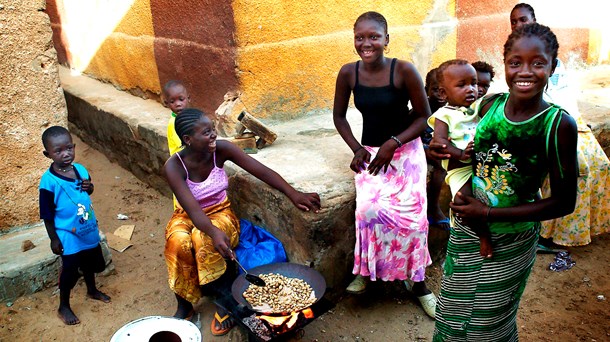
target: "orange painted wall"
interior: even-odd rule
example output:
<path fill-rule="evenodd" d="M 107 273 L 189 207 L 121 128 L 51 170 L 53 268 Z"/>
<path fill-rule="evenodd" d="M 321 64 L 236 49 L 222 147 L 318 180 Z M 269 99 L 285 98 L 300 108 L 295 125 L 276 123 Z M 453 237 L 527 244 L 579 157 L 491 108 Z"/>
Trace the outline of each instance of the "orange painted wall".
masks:
<path fill-rule="evenodd" d="M 413 62 L 422 75 L 445 60 L 458 57 L 470 60 L 486 60 L 497 68 L 502 68 L 502 46 L 509 32 L 509 12 L 518 1 L 432 0 L 417 1 L 403 0 L 373 3 L 362 0 L 340 0 L 331 2 L 318 0 L 287 1 L 275 0 L 236 0 L 229 2 L 187 0 L 175 3 L 159 0 L 93 0 L 85 2 L 73 0 L 47 0 L 59 62 L 139 96 L 158 98 L 162 84 L 171 79 L 182 79 L 189 89 L 194 105 L 210 113 L 216 109 L 227 91 L 241 91 L 243 101 L 251 112 L 258 117 L 285 120 L 319 111 L 328 111 L 332 106 L 335 79 L 340 66 L 357 58 L 353 51 L 353 24 L 358 15 L 366 11 L 375 10 L 385 15 L 389 23 L 390 49 L 388 55 Z M 550 20 L 561 17 L 560 9 L 551 2 L 534 0 L 537 14 L 554 12 L 549 20 L 560 41 L 560 57 L 567 61 L 574 58 L 589 62 L 606 59 L 608 51 L 603 50 L 600 43 L 610 35 L 602 30 L 593 30 L 584 23 Z M 87 57 L 77 45 L 91 38 L 99 39 L 97 51 Z M 97 26 L 80 20 L 88 15 Z M 107 11 L 104 6 L 115 6 L 121 10 Z M 106 29 L 105 36 L 100 34 L 99 25 Z M 117 19 L 110 14 L 121 14 Z"/>
<path fill-rule="evenodd" d="M 364 12 L 373 10 L 382 13 L 388 20 L 390 40 L 388 56 L 414 61 L 421 72 L 426 72 L 431 61 L 438 61 L 447 56 L 455 56 L 455 40 L 453 23 L 449 22 L 453 15 L 452 1 L 446 1 L 443 6 L 434 7 L 432 1 L 415 2 L 411 1 L 378 2 L 341 0 L 332 2 L 314 0 L 296 1 L 273 1 L 241 0 L 232 2 L 235 13 L 238 75 L 244 102 L 256 115 L 284 120 L 318 111 L 326 111 L 332 107 L 336 77 L 341 66 L 358 58 L 354 51 L 353 40 L 353 25 L 358 16 Z M 423 29 L 422 23 L 441 24 Z"/>

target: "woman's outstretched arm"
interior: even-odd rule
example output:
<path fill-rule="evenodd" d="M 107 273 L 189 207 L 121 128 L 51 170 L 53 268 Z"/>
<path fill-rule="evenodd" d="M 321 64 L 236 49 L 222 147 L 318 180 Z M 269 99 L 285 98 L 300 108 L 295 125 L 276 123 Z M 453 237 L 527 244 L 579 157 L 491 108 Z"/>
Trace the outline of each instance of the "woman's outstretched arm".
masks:
<path fill-rule="evenodd" d="M 221 150 L 225 160 L 230 160 L 257 178 L 279 191 L 285 194 L 293 203 L 296 207 L 304 211 L 308 211 L 319 212 L 321 206 L 318 193 L 305 193 L 298 191 L 285 181 L 279 174 L 250 156 L 234 144 L 228 141 L 219 140 L 217 143 L 217 149 Z"/>

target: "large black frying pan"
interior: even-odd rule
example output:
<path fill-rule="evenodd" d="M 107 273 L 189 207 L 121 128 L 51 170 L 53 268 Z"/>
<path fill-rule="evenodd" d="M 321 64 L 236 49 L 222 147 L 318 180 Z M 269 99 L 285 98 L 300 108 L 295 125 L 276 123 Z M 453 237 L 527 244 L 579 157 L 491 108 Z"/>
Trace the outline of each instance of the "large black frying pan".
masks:
<path fill-rule="evenodd" d="M 301 264 L 289 263 L 277 263 L 259 266 L 249 269 L 248 272 L 255 275 L 274 273 L 282 275 L 291 278 L 298 278 L 308 283 L 315 293 L 316 301 L 320 300 L 324 294 L 326 289 L 326 283 L 324 278 L 319 272 L 314 269 Z M 232 294 L 234 299 L 240 304 L 244 305 L 253 311 L 262 312 L 262 311 L 254 309 L 243 296 L 243 294 L 251 283 L 245 279 L 245 275 L 241 273 L 234 281 L 232 285 Z"/>

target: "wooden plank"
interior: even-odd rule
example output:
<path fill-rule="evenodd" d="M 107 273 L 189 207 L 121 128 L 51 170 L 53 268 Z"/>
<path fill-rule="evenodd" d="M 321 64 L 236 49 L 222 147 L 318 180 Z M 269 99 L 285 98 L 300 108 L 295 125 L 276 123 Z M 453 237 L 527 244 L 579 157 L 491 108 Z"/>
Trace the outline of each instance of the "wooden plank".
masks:
<path fill-rule="evenodd" d="M 277 134 L 274 132 L 260 121 L 245 111 L 241 111 L 243 112 L 238 116 L 238 120 L 250 131 L 254 133 L 261 138 L 265 142 L 260 144 L 262 147 L 266 144 L 272 144 L 277 138 Z"/>
<path fill-rule="evenodd" d="M 242 149 L 256 149 L 256 140 L 254 136 L 250 136 L 252 137 L 245 137 L 235 138 L 231 140 L 229 140 Z"/>

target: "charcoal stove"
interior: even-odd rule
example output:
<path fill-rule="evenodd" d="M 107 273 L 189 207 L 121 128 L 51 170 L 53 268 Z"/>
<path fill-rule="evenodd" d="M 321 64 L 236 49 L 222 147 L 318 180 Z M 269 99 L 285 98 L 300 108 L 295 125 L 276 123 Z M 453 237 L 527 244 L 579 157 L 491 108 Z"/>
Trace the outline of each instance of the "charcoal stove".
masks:
<path fill-rule="evenodd" d="M 248 333 L 248 341 L 253 342 L 283 341 L 289 338 L 296 337 L 302 337 L 304 333 L 303 328 L 314 320 L 334 307 L 334 303 L 323 297 L 308 308 L 284 316 L 268 315 L 250 310 L 249 308 L 239 303 L 230 295 L 215 299 L 215 304 L 226 310 L 229 314 L 236 322 L 240 326 Z"/>

